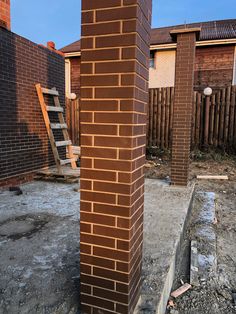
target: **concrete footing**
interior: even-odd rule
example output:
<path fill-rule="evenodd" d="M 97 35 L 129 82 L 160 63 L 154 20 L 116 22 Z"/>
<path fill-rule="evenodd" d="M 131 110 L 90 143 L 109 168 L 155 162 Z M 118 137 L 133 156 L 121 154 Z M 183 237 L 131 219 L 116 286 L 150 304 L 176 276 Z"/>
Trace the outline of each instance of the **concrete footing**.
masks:
<path fill-rule="evenodd" d="M 194 189 L 193 185 L 181 188 L 171 186 L 158 180 L 147 179 L 145 183 L 145 207 L 144 230 L 144 254 L 142 280 L 142 290 L 140 299 L 135 311 L 135 313 L 151 313 L 164 314 L 174 279 L 176 262 L 179 252 L 182 237 L 184 232 L 188 214 L 192 199 Z"/>

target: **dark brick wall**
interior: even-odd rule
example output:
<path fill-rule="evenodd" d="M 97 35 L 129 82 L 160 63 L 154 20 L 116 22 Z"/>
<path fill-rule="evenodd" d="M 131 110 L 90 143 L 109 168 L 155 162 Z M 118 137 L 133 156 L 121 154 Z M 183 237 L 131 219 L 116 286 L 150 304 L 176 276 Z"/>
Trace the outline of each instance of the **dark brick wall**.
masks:
<path fill-rule="evenodd" d="M 197 47 L 196 52 L 195 71 L 194 84 L 196 88 L 201 87 L 210 86 L 214 88 L 217 88 L 232 85 L 233 75 L 234 59 L 235 45 L 224 45 L 221 46 Z"/>
<path fill-rule="evenodd" d="M 59 90 L 61 103 L 64 104 L 64 87 L 65 83 L 64 62 L 63 57 L 45 48 L 39 46 L 5 29 L 0 27 L 0 186 L 5 185 L 11 178 L 28 173 L 53 163 L 53 157 L 47 135 L 40 107 L 35 88 L 35 83 L 40 83 L 44 86 L 51 88 L 55 86 Z"/>

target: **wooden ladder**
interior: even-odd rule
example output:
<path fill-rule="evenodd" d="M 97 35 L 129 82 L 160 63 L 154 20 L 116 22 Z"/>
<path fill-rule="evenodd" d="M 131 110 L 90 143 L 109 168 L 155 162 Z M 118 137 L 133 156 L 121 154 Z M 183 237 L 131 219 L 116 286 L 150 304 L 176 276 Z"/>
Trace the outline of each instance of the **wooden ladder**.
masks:
<path fill-rule="evenodd" d="M 36 88 L 44 119 L 45 124 L 53 153 L 57 169 L 59 174 L 63 174 L 62 167 L 64 165 L 71 164 L 72 169 L 77 169 L 76 160 L 75 156 L 74 156 L 72 147 L 72 143 L 69 137 L 67 125 L 65 122 L 63 114 L 64 111 L 60 104 L 59 98 L 59 94 L 56 88 L 51 89 L 43 88 L 42 89 L 41 84 L 36 84 Z M 66 146 L 68 151 L 69 159 L 61 160 L 58 151 L 58 147 L 62 147 Z M 64 137 L 64 141 L 55 141 L 53 130 L 62 130 L 63 135 Z M 58 113 L 59 123 L 51 123 L 48 112 L 54 112 Z M 55 106 L 47 106 L 44 98 L 44 94 L 52 96 L 54 101 Z"/>

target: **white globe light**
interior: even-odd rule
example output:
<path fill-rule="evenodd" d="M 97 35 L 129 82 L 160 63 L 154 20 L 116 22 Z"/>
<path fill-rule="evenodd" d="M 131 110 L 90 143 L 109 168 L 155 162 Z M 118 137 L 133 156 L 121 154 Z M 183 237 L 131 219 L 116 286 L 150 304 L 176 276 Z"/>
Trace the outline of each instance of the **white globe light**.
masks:
<path fill-rule="evenodd" d="M 204 95 L 207 96 L 211 96 L 213 91 L 212 92 L 212 88 L 208 87 L 204 89 Z"/>
<path fill-rule="evenodd" d="M 75 100 L 77 96 L 75 93 L 70 93 L 70 98 L 71 100 Z"/>

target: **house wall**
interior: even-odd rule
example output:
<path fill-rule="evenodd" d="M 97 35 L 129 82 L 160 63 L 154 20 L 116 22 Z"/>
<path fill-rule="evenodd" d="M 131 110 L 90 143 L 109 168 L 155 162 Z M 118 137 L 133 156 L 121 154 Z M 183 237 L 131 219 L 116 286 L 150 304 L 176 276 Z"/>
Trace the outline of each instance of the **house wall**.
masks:
<path fill-rule="evenodd" d="M 81 58 L 79 57 L 72 57 L 71 59 L 70 57 L 71 75 L 71 92 L 74 93 L 79 97 L 80 97 L 80 68 Z"/>
<path fill-rule="evenodd" d="M 175 50 L 170 50 L 168 51 L 158 51 L 155 55 L 154 64 L 155 62 L 155 68 L 150 68 L 149 71 L 149 88 L 170 87 L 174 86 L 175 78 L 175 66 L 176 54 Z"/>
<path fill-rule="evenodd" d="M 36 92 L 35 84 L 40 83 L 44 86 L 49 88 L 56 87 L 60 94 L 61 103 L 64 104 L 65 76 L 65 71 L 64 58 L 49 49 L 41 47 L 5 29 L 0 27 L 0 40 L 1 44 L 0 49 L 0 186 L 21 182 L 28 179 L 34 170 L 50 165 L 54 162 L 40 106 Z"/>
<path fill-rule="evenodd" d="M 233 79 L 234 57 L 235 45 L 221 45 L 223 46 L 218 46 L 198 47 L 196 52 L 195 73 L 195 87 L 201 86 L 220 87 L 232 85 Z"/>
<path fill-rule="evenodd" d="M 235 53 L 235 45 L 217 45 L 219 46 L 197 47 L 196 52 L 196 56 L 194 78 L 194 85 L 196 89 L 201 86 L 222 87 L 232 85 L 233 80 Z M 171 87 L 174 86 L 176 51 L 174 50 L 165 50 L 155 52 L 155 68 L 150 68 L 150 75 L 149 88 Z"/>

